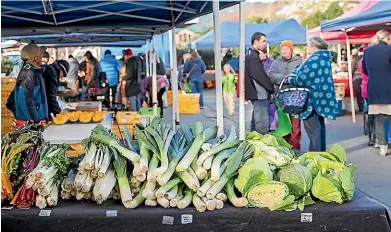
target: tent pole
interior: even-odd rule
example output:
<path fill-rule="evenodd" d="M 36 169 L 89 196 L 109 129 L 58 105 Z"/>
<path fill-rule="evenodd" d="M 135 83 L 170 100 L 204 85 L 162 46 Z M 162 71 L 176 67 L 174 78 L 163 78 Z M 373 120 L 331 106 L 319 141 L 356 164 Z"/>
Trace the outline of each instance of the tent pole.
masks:
<path fill-rule="evenodd" d="M 69 56 L 69 51 L 68 47 L 65 47 L 65 60 L 67 60 Z"/>
<path fill-rule="evenodd" d="M 150 42 L 150 55 L 151 53 L 150 58 L 150 67 L 149 65 L 150 70 L 149 73 L 150 71 L 150 75 L 153 75 L 153 64 L 152 53 L 154 49 L 153 45 L 154 47 L 153 41 L 154 43 L 153 38 Z"/>
<path fill-rule="evenodd" d="M 338 58 L 337 62 L 339 67 L 341 66 L 341 61 L 342 57 L 340 56 L 342 56 L 341 51 L 341 44 L 338 44 L 337 49 L 338 49 L 337 54 L 338 52 Z"/>
<path fill-rule="evenodd" d="M 161 34 L 162 40 L 162 57 L 161 57 L 165 65 L 167 64 L 165 57 L 166 57 L 165 54 L 166 51 L 165 46 L 164 38 L 164 34 Z"/>
<path fill-rule="evenodd" d="M 351 55 L 350 42 L 347 33 L 346 34 L 346 40 L 347 52 L 348 68 L 349 80 L 350 96 L 352 115 L 352 120 L 354 124 L 356 122 L 355 111 L 354 98 L 353 83 L 353 79 L 352 81 L 353 76 L 352 71 L 352 61 L 350 53 Z"/>
<path fill-rule="evenodd" d="M 154 117 L 157 117 L 157 85 L 156 66 L 156 60 L 155 41 L 155 34 L 152 39 L 151 53 L 152 67 L 152 93 L 153 109 L 153 113 Z"/>
<path fill-rule="evenodd" d="M 146 70 L 146 77 L 149 77 L 150 76 L 150 72 L 148 71 L 150 71 L 149 66 L 149 58 L 148 51 L 149 53 L 148 44 L 147 42 L 145 45 L 145 56 L 146 68 L 145 72 Z"/>
<path fill-rule="evenodd" d="M 220 30 L 220 22 L 219 5 L 219 1 L 213 1 L 213 12 L 214 34 L 214 42 L 215 40 L 214 47 L 215 66 L 216 94 L 216 112 L 218 131 L 218 136 L 222 135 L 224 133 L 223 118 L 223 111 L 222 90 L 221 67 L 221 53 Z"/>
<path fill-rule="evenodd" d="M 270 45 L 271 44 L 267 43 L 267 54 L 269 58 L 270 56 Z"/>
<path fill-rule="evenodd" d="M 240 45 L 239 62 L 239 95 L 239 139 L 244 141 L 245 137 L 245 106 L 244 85 L 244 79 L 245 57 L 245 32 L 244 9 L 243 2 L 239 2 L 239 10 L 240 32 L 240 42 L 239 47 Z"/>
<path fill-rule="evenodd" d="M 56 60 L 57 60 L 57 48 L 53 48 L 53 59 Z"/>
<path fill-rule="evenodd" d="M 171 62 L 172 68 L 171 75 L 173 95 L 172 94 L 173 101 L 172 99 L 173 105 L 173 129 L 175 129 L 180 123 L 179 112 L 178 91 L 177 62 L 176 42 L 175 33 L 175 26 L 171 31 L 171 38 L 172 36 L 171 47 L 172 51 L 171 55 L 172 59 L 172 64 Z"/>

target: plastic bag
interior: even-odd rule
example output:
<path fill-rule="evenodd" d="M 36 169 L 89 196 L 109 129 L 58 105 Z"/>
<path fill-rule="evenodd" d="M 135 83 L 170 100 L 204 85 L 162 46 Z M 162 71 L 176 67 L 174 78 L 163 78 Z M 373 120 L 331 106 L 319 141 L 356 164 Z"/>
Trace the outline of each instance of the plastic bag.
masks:
<path fill-rule="evenodd" d="M 283 137 L 290 134 L 292 130 L 292 126 L 289 114 L 283 112 L 283 111 L 277 99 L 274 99 L 274 101 L 277 107 L 278 121 L 278 125 L 276 129 L 271 134 L 277 137 Z"/>

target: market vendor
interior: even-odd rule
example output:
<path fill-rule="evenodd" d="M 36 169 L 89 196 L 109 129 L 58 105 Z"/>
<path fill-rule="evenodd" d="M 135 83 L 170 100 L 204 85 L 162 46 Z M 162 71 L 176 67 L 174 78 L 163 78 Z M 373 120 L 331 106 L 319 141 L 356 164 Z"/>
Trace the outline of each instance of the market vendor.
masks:
<path fill-rule="evenodd" d="M 17 126 L 24 124 L 27 121 L 31 120 L 37 123 L 48 118 L 48 108 L 45 85 L 42 75 L 44 68 L 40 66 L 42 62 L 42 56 L 43 50 L 35 44 L 30 44 L 21 49 L 21 57 L 23 61 L 22 68 L 16 80 L 16 84 L 7 101 L 6 106 L 15 116 Z"/>

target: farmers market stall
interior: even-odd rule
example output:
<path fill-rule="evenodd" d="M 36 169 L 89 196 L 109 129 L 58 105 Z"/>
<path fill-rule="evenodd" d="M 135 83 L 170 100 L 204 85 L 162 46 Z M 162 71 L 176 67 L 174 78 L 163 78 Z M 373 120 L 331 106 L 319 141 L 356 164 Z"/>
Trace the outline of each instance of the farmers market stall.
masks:
<path fill-rule="evenodd" d="M 2 209 L 2 229 L 9 232 L 26 231 L 34 232 L 47 231 L 65 232 L 74 231 L 96 232 L 101 231 L 123 232 L 150 231 L 153 227 L 153 231 L 240 231 L 365 231 L 378 232 L 390 231 L 389 222 L 390 218 L 386 210 L 383 206 L 357 191 L 352 201 L 342 205 L 321 203 L 308 207 L 302 212 L 298 211 L 290 212 L 271 212 L 265 209 L 247 208 L 237 208 L 230 206 L 218 211 L 198 213 L 194 207 L 181 210 L 175 209 L 151 208 L 141 207 L 134 210 L 125 209 L 119 204 L 111 202 L 101 205 L 95 205 L 86 203 L 82 204 L 77 202 L 60 202 L 56 208 L 51 209 L 51 214 L 47 217 L 39 216 L 40 210 L 36 208 L 25 210 L 14 209 L 8 210 Z"/>

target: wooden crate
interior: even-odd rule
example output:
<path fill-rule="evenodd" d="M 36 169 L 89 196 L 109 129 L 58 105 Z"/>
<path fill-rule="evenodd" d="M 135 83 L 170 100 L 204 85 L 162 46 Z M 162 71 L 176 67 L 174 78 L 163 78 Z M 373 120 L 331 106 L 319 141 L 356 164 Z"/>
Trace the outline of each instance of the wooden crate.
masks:
<path fill-rule="evenodd" d="M 345 84 L 343 83 L 334 83 L 334 87 L 336 96 L 336 98 L 342 98 L 342 100 L 345 96 Z"/>
<path fill-rule="evenodd" d="M 199 99 L 200 95 L 198 94 L 180 94 L 179 97 L 179 113 L 184 114 L 195 114 L 200 113 Z"/>
<path fill-rule="evenodd" d="M 118 124 L 123 125 L 133 125 L 139 123 L 140 123 L 141 118 L 139 114 L 136 112 L 127 111 L 123 111 L 121 112 L 117 112 L 116 115 L 116 119 L 118 123 Z"/>
<path fill-rule="evenodd" d="M 114 122 L 112 127 L 112 131 L 114 135 L 115 135 L 120 139 L 125 139 L 125 127 L 128 127 L 130 132 L 133 137 L 135 137 L 135 134 L 134 125 L 119 125 L 119 126 Z"/>

